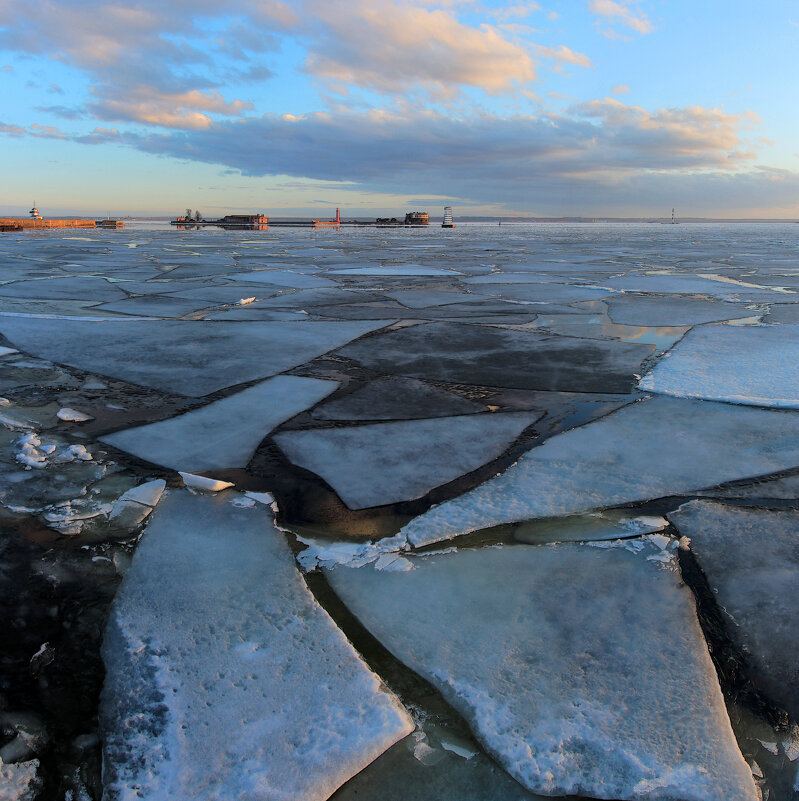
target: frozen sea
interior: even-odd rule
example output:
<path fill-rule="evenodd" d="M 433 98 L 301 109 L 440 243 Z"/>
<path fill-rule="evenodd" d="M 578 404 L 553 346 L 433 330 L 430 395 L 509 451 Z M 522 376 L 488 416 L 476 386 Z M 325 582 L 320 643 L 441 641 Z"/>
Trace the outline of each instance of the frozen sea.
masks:
<path fill-rule="evenodd" d="M 252 231 L 176 230 L 163 223 L 134 221 L 121 231 L 61 230 L 0 234 L 0 600 L 7 644 L 0 660 L 0 800 L 158 801 L 176 796 L 209 800 L 490 801 L 577 797 L 623 801 L 798 801 L 796 568 L 799 558 L 799 224 L 459 224 L 454 230 L 359 227 Z"/>

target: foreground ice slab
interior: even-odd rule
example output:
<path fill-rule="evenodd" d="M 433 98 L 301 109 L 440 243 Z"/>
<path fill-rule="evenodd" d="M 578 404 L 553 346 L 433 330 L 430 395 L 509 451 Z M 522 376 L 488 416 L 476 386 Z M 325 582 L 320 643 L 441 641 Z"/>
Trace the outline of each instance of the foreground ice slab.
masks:
<path fill-rule="evenodd" d="M 424 420 L 277 433 L 274 439 L 293 462 L 322 476 L 350 509 L 360 509 L 421 497 L 434 488 L 461 476 L 500 456 L 507 446 L 528 426 L 541 417 L 541 413 L 476 414 Z"/>
<path fill-rule="evenodd" d="M 203 471 L 246 466 L 261 440 L 276 426 L 316 403 L 338 388 L 338 382 L 294 376 L 276 376 L 240 392 L 173 418 L 107 435 L 102 440 L 144 460 L 178 470 Z"/>
<path fill-rule="evenodd" d="M 711 661 L 696 618 L 693 597 L 681 581 L 671 556 L 652 541 L 625 545 L 511 546 L 409 558 L 415 568 L 401 573 L 338 566 L 327 572 L 334 589 L 367 627 L 395 655 L 434 684 L 466 718 L 487 750 L 522 784 L 537 793 L 655 801 L 751 801 L 760 799 L 750 772 L 737 747 Z"/>
<path fill-rule="evenodd" d="M 751 326 L 709 325 L 693 330 L 639 382 L 640 389 L 684 397 L 695 397 L 764 406 L 799 408 L 799 325 L 767 326 Z"/>
<path fill-rule="evenodd" d="M 543 517 L 553 517 L 687 492 L 742 478 L 769 474 L 799 465 L 799 413 L 662 397 L 656 397 L 634 403 L 606 417 L 554 437 L 527 452 L 504 473 L 465 494 L 433 508 L 410 522 L 403 530 L 412 546 L 421 546 L 494 525 Z"/>
<path fill-rule="evenodd" d="M 744 650 L 755 672 L 755 680 L 796 719 L 799 715 L 799 666 L 796 659 L 799 639 L 799 511 L 771 511 L 727 505 L 706 501 L 693 501 L 682 506 L 668 517 L 690 541 L 690 546 L 716 595 L 719 604 L 730 620 L 729 633 L 738 646 Z"/>
<path fill-rule="evenodd" d="M 163 501 L 146 532 L 114 603 L 103 648 L 107 672 L 101 705 L 104 733 L 105 799 L 204 799 L 246 799 L 253 801 L 321 801 L 413 728 L 409 717 L 368 668 L 304 586 L 281 534 L 275 529 L 268 509 L 259 503 L 246 509 L 232 504 L 229 497 L 194 496 L 174 491 Z"/>
<path fill-rule="evenodd" d="M 282 372 L 385 325 L 387 321 L 309 322 L 254 322 L 145 320 L 95 321 L 4 317 L 0 321 L 0 331 L 23 350 L 50 360 L 93 372 L 188 396 L 204 395 L 229 386 Z"/>

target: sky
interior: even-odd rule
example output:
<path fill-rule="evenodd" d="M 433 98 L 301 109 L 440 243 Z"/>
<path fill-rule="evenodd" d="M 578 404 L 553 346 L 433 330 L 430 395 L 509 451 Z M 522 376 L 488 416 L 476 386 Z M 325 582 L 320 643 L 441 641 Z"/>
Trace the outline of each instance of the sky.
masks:
<path fill-rule="evenodd" d="M 339 206 L 344 216 L 396 215 L 415 209 L 438 215 L 447 204 L 459 215 L 605 216 L 666 217 L 674 206 L 679 216 L 799 218 L 799 6 L 795 0 L 576 0 L 498 3 L 475 0 L 242 0 L 234 5 L 208 0 L 144 0 L 122 4 L 82 0 L 0 0 L 0 215 L 22 215 L 35 200 L 43 214 L 176 215 L 189 206 L 210 214 L 236 212 L 332 216 Z"/>

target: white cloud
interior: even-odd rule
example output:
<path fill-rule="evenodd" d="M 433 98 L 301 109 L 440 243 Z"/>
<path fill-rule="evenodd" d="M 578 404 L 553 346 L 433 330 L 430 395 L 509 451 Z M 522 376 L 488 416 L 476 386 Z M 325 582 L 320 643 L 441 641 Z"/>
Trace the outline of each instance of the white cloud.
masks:
<path fill-rule="evenodd" d="M 635 10 L 628 5 L 612 0 L 590 0 L 588 7 L 591 12 L 599 16 L 621 24 L 641 34 L 648 34 L 654 30 L 654 26 L 645 13 Z"/>

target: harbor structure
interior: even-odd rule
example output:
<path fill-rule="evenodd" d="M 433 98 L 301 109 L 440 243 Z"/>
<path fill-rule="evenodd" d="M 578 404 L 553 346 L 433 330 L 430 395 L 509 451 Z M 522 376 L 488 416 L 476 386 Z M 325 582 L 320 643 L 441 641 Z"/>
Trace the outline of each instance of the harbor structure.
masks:
<path fill-rule="evenodd" d="M 336 215 L 335 220 L 323 221 L 313 219 L 313 228 L 332 227 L 339 228 L 341 223 L 340 216 L 340 209 L 336 207 Z"/>
<path fill-rule="evenodd" d="M 455 226 L 453 221 L 452 208 L 451 206 L 444 206 L 444 215 L 442 224 L 441 228 L 454 228 Z"/>
<path fill-rule="evenodd" d="M 205 220 L 199 212 L 192 216 L 191 209 L 187 209 L 185 216 L 180 216 L 170 222 L 170 224 L 181 228 L 214 226 L 229 229 L 253 229 L 258 230 L 265 229 L 268 225 L 268 217 L 262 213 L 254 214 L 231 214 L 215 220 Z"/>
<path fill-rule="evenodd" d="M 405 226 L 429 226 L 429 216 L 428 212 L 408 212 L 405 216 Z"/>
<path fill-rule="evenodd" d="M 33 206 L 29 212 L 30 217 L 33 219 L 42 219 L 40 214 L 36 206 L 36 201 L 34 201 Z"/>

